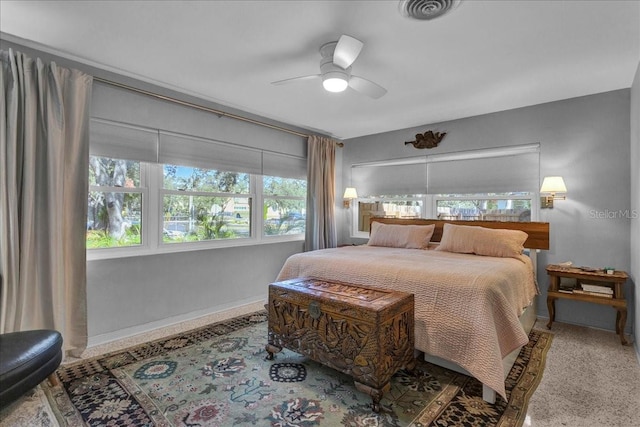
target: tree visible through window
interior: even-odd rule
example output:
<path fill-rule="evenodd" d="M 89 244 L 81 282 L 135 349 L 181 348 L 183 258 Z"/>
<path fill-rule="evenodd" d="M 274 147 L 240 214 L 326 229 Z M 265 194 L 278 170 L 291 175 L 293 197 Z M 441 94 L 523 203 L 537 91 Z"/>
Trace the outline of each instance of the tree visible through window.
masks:
<path fill-rule="evenodd" d="M 263 176 L 263 192 L 264 198 L 263 213 L 264 235 L 270 235 L 301 234 L 305 233 L 307 184 L 305 180 L 270 176 Z"/>
<path fill-rule="evenodd" d="M 89 178 L 90 189 L 88 203 L 87 234 L 87 248 L 103 248 L 107 247 L 140 245 L 142 241 L 141 215 L 142 211 L 142 193 L 140 171 L 140 162 L 102 157 L 90 156 L 89 165 Z"/>
<path fill-rule="evenodd" d="M 163 216 L 163 242 L 169 243 L 223 239 L 250 238 L 250 228 L 251 204 L 249 194 L 250 178 L 249 174 L 179 166 L 175 165 L 164 165 Z"/>

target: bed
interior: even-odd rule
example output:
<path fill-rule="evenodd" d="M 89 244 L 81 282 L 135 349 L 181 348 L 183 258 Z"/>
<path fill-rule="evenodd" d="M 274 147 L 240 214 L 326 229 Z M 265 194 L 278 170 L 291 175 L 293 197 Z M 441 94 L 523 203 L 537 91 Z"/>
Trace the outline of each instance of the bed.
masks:
<path fill-rule="evenodd" d="M 277 277 L 278 281 L 301 277 L 311 277 L 409 292 L 415 294 L 415 349 L 424 353 L 427 360 L 474 376 L 483 383 L 483 397 L 488 401 L 494 401 L 496 392 L 505 398 L 504 379 L 520 347 L 528 342 L 528 333 L 535 319 L 535 311 L 531 309 L 538 291 L 535 279 L 535 265 L 531 258 L 523 253 L 523 249 L 548 249 L 549 223 L 530 223 L 412 219 L 373 218 L 371 226 L 372 230 L 368 245 L 342 247 L 296 254 L 288 258 Z"/>

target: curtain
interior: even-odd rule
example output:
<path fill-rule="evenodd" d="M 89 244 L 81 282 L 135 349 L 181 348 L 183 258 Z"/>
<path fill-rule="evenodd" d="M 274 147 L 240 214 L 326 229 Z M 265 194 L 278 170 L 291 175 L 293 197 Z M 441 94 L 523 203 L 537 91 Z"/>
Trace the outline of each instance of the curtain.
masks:
<path fill-rule="evenodd" d="M 308 139 L 307 166 L 307 202 L 305 251 L 336 247 L 337 243 L 337 236 L 335 220 L 335 153 L 336 141 L 328 138 L 311 135 Z"/>
<path fill-rule="evenodd" d="M 79 71 L 58 67 L 55 63 L 45 64 L 39 59 L 34 60 L 20 52 L 1 51 L 0 164 L 0 333 L 44 328 L 59 330 L 63 335 L 65 352 L 77 356 L 85 349 L 87 340 L 85 227 L 87 215 L 89 132 L 89 110 L 92 87 L 92 77 Z"/>

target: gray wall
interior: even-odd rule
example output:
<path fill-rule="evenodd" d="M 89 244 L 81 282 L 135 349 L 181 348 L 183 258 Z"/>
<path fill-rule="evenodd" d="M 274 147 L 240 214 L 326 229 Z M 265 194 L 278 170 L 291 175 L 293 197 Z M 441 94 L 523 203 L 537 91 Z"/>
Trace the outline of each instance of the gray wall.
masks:
<path fill-rule="evenodd" d="M 89 261 L 87 279 L 89 334 L 93 344 L 143 331 L 146 324 L 162 325 L 192 318 L 196 314 L 203 315 L 267 299 L 267 284 L 274 280 L 287 257 L 303 250 L 303 241 L 206 250 L 104 260 Z"/>
<path fill-rule="evenodd" d="M 631 223 L 631 246 L 630 250 L 631 258 L 631 269 L 630 273 L 633 281 L 640 287 L 640 63 L 639 63 L 635 76 L 631 90 L 631 106 L 630 110 L 631 126 L 631 154 L 630 158 L 631 168 L 631 209 L 634 214 Z M 634 329 L 635 333 L 635 348 L 640 361 L 640 345 L 637 343 L 640 338 L 640 316 L 636 316 Z M 640 307 L 640 289 L 636 288 L 634 293 L 635 301 L 635 307 Z"/>
<path fill-rule="evenodd" d="M 534 143 L 541 143 L 540 176 L 559 175 L 564 177 L 568 190 L 567 201 L 556 201 L 554 209 L 541 210 L 540 221 L 550 222 L 551 234 L 550 250 L 540 252 L 538 259 L 538 279 L 542 294 L 539 298 L 539 316 L 547 317 L 546 292 L 549 283 L 544 268 L 546 264 L 571 260 L 575 265 L 612 266 L 628 272 L 630 268 L 630 219 L 626 217 L 598 219 L 600 213 L 629 210 L 630 172 L 630 90 L 626 89 L 523 108 L 352 139 L 346 141 L 343 153 L 343 181 L 349 182 L 350 165 L 354 163 L 423 155 L 425 151 L 404 145 L 404 141 L 412 140 L 415 134 L 427 130 L 446 131 L 447 135 L 437 148 L 429 150 L 430 154 Z M 614 330 L 615 314 L 610 307 L 564 300 L 556 301 L 556 321 Z M 350 241 L 345 219 L 340 230 L 340 242 Z M 626 331 L 632 330 L 634 308 L 631 301 Z M 629 282 L 626 287 L 627 295 L 632 295 Z"/>

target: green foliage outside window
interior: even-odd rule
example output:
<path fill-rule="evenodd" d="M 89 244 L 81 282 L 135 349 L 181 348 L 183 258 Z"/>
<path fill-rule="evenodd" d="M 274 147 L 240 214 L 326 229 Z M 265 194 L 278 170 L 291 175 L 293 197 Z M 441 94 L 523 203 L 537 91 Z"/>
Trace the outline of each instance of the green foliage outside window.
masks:
<path fill-rule="evenodd" d="M 307 182 L 304 180 L 269 176 L 263 176 L 263 192 L 264 196 L 263 215 L 263 220 L 264 234 L 268 236 L 276 235 L 297 234 L 305 233 Z"/>
<path fill-rule="evenodd" d="M 208 240 L 244 238 L 250 237 L 250 197 L 234 197 L 224 195 L 249 194 L 250 174 L 170 165 L 164 165 L 164 189 L 173 191 L 163 197 L 163 239 L 164 243 L 192 242 Z M 184 194 L 175 194 L 176 190 Z M 211 195 L 201 195 L 207 192 Z"/>
<path fill-rule="evenodd" d="M 142 244 L 141 223 L 142 201 L 142 194 L 139 189 L 141 184 L 140 177 L 140 163 L 135 161 L 93 156 L 90 156 L 89 167 L 89 183 L 95 190 L 89 192 L 87 222 L 87 232 L 86 243 L 88 248 L 104 248 L 118 246 L 133 246 Z M 102 187 L 103 191 L 96 191 Z"/>
<path fill-rule="evenodd" d="M 161 241 L 166 244 L 231 239 L 250 238 L 253 201 L 251 194 L 251 174 L 162 164 L 162 185 L 159 191 L 162 215 L 159 219 L 162 232 Z M 152 166 L 141 162 L 103 157 L 90 156 L 89 184 L 86 244 L 88 249 L 142 246 L 143 194 L 147 191 L 145 181 L 149 175 L 145 171 L 153 171 Z M 304 234 L 306 206 L 306 180 L 264 176 L 263 181 L 263 226 L 265 235 Z"/>

